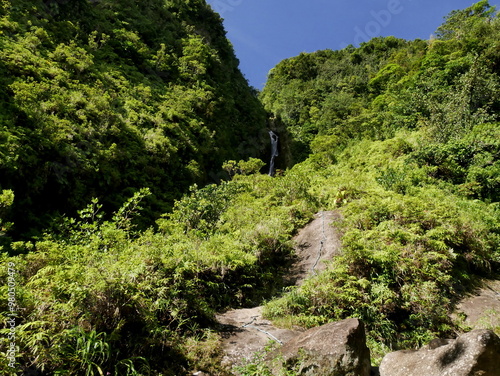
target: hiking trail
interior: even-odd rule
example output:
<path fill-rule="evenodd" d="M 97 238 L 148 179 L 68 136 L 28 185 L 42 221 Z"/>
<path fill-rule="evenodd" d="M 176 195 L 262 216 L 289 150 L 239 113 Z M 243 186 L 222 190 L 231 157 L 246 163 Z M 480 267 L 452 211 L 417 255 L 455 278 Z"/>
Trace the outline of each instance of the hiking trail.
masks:
<path fill-rule="evenodd" d="M 294 329 L 281 329 L 273 326 L 271 322 L 262 317 L 262 306 L 231 310 L 216 316 L 217 321 L 223 328 L 223 347 L 225 354 L 223 363 L 230 367 L 241 364 L 245 359 L 250 359 L 254 353 L 264 349 L 270 340 L 280 343 L 286 342 L 301 332 L 300 328 Z M 325 269 L 325 261 L 331 260 L 341 249 L 340 233 L 332 223 L 341 219 L 340 213 L 333 211 L 323 211 L 316 214 L 314 219 L 297 233 L 293 239 L 296 259 L 285 279 L 286 285 L 301 285 L 305 279 L 320 272 Z"/>

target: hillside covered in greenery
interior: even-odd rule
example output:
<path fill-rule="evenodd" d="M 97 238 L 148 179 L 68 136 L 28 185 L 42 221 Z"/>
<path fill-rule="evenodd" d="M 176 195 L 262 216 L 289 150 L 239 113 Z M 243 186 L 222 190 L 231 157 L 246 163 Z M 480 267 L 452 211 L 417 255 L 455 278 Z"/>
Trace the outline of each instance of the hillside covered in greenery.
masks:
<path fill-rule="evenodd" d="M 151 217 L 170 209 L 174 199 L 178 199 L 192 183 L 216 182 L 222 161 L 259 155 L 264 150 L 260 130 L 265 128 L 265 114 L 255 95 L 238 69 L 238 62 L 226 37 L 220 19 L 204 1 L 172 1 L 152 0 L 140 3 L 132 0 L 107 1 L 67 0 L 1 1 L 0 16 L 0 112 L 1 125 L 0 164 L 0 188 L 13 190 L 16 196 L 11 218 L 18 233 L 39 230 L 60 213 L 75 214 L 95 197 L 102 197 L 106 207 L 115 210 L 139 188 L 151 188 Z"/>
<path fill-rule="evenodd" d="M 274 121 L 287 129 L 292 140 L 291 148 L 298 161 L 306 160 L 293 168 L 309 176 L 309 191 L 322 208 L 339 209 L 345 219 L 337 225 L 343 230 L 343 255 L 332 262 L 327 272 L 290 291 L 267 305 L 267 316 L 289 325 L 313 326 L 336 319 L 359 317 L 369 324 L 371 340 L 388 348 L 410 348 L 440 336 L 451 336 L 461 329 L 448 318 L 459 296 L 470 288 L 476 277 L 498 273 L 500 257 L 500 160 L 500 76 L 500 21 L 495 9 L 484 0 L 468 8 L 452 12 L 430 41 L 407 41 L 391 37 L 373 39 L 357 48 L 351 46 L 339 51 L 320 51 L 291 58 L 281 62 L 271 72 L 260 98 Z"/>
<path fill-rule="evenodd" d="M 7 284 L 2 284 L 1 293 L 14 299 L 1 301 L 0 373 L 10 375 L 30 369 L 45 375 L 189 375 L 198 370 L 214 375 L 231 375 L 221 364 L 220 332 L 214 314 L 229 308 L 265 305 L 265 315 L 279 325 L 310 327 L 354 316 L 364 321 L 374 361 L 390 350 L 417 347 L 436 337 L 453 336 L 468 329 L 460 319 L 449 318 L 459 298 L 472 289 L 477 278 L 497 276 L 500 260 L 500 18 L 486 0 L 450 14 L 431 41 L 379 38 L 338 51 L 319 51 L 283 60 L 270 73 L 265 88 L 257 95 L 242 77 L 218 16 L 202 1 L 149 0 L 138 5 L 133 0 L 2 1 L 0 24 L 0 127 L 0 216 L 3 234 L 1 280 L 15 279 L 13 296 Z M 342 231 L 342 252 L 322 273 L 305 281 L 300 287 L 284 286 L 282 281 L 293 258 L 292 236 L 320 210 L 336 210 L 343 219 L 334 225 Z M 274 177 L 259 173 L 269 140 L 266 126 L 280 135 L 283 170 Z M 240 372 L 244 375 L 270 375 L 263 365 L 251 364 Z M 15 316 L 15 349 L 9 352 L 11 327 Z M 224 177 L 218 184 L 209 184 L 209 176 Z"/>

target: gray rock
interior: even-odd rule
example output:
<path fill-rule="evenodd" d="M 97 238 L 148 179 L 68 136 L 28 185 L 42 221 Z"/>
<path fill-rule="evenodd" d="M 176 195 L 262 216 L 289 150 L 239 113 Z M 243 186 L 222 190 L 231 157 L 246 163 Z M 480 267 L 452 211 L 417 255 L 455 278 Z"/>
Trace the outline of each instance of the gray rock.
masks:
<path fill-rule="evenodd" d="M 370 352 L 366 344 L 366 338 L 364 325 L 359 319 L 348 319 L 339 322 L 331 323 L 311 329 L 298 335 L 272 354 L 272 358 L 282 360 L 288 368 L 296 367 L 299 375 L 308 376 L 369 376 L 371 368 L 370 357 Z"/>
<path fill-rule="evenodd" d="M 475 330 L 461 336 L 455 340 L 436 340 L 416 351 L 399 351 L 387 354 L 383 359 L 379 369 L 381 376 L 500 376 L 500 338 L 491 330 Z"/>

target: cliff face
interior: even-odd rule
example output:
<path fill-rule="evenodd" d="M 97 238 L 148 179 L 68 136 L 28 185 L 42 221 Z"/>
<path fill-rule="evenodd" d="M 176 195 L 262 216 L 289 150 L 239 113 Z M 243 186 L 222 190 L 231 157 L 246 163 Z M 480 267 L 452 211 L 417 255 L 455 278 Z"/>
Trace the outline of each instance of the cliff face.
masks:
<path fill-rule="evenodd" d="M 220 17 L 203 1 L 127 0 L 68 1 L 64 0 L 32 1 L 3 1 L 0 10 L 0 117 L 1 121 L 0 172 L 1 189 L 13 189 L 16 196 L 13 212 L 24 213 L 13 219 L 20 230 L 42 225 L 47 217 L 57 212 L 72 212 L 85 206 L 92 197 L 103 197 L 107 205 L 114 207 L 138 188 L 149 187 L 157 197 L 152 210 L 163 211 L 193 182 L 203 183 L 214 177 L 224 160 L 258 155 L 265 138 L 260 139 L 259 130 L 265 127 L 265 113 L 238 68 L 238 62 L 226 37 Z"/>

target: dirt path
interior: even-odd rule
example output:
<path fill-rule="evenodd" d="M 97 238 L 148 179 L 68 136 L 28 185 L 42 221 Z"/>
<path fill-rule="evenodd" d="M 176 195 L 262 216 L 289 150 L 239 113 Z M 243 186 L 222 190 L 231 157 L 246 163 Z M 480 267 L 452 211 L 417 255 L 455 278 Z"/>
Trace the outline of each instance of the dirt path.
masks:
<path fill-rule="evenodd" d="M 262 318 L 262 306 L 248 309 L 239 309 L 226 312 L 217 316 L 217 320 L 223 326 L 223 347 L 225 352 L 224 363 L 229 366 L 241 364 L 244 359 L 251 358 L 254 353 L 264 349 L 270 340 L 285 343 L 301 331 L 275 328 L 269 321 Z M 296 261 L 293 265 L 287 278 L 286 283 L 290 285 L 300 285 L 308 277 L 325 269 L 324 261 L 331 260 L 340 250 L 340 234 L 331 223 L 340 220 L 340 213 L 326 211 L 316 214 L 315 219 L 303 228 L 294 238 Z"/>

